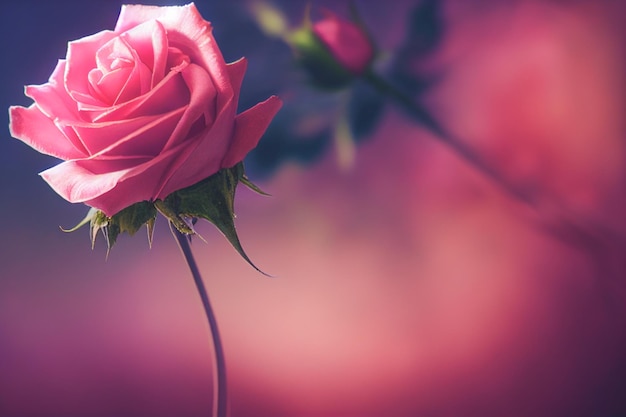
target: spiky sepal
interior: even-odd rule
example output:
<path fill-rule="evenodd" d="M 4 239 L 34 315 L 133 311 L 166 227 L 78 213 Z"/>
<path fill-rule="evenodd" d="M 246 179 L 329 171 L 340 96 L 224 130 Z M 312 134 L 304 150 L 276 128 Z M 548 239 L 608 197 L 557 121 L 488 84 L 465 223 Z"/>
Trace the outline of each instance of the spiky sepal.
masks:
<path fill-rule="evenodd" d="M 209 221 L 217 227 L 242 257 L 251 265 L 258 270 L 243 250 L 234 226 L 234 197 L 237 185 L 241 182 L 252 190 L 263 195 L 267 195 L 249 180 L 245 175 L 243 164 L 239 163 L 233 167 L 223 169 L 203 180 L 189 187 L 173 192 L 163 200 L 149 201 L 143 201 L 132 205 L 109 217 L 99 210 L 92 208 L 84 219 L 73 228 L 65 231 L 74 231 L 89 223 L 92 248 L 99 234 L 103 234 L 107 244 L 107 253 L 113 247 L 119 235 L 125 232 L 132 236 L 143 226 L 147 226 L 149 243 L 151 244 L 157 213 L 162 213 L 179 232 L 192 236 L 196 234 L 193 225 L 197 219 L 204 219 Z"/>

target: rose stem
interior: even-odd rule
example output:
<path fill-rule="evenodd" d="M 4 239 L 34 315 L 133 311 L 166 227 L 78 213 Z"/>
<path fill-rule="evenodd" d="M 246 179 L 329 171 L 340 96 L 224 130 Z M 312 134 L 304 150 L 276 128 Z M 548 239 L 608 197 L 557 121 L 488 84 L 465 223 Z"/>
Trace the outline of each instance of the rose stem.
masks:
<path fill-rule="evenodd" d="M 199 270 L 194 258 L 189 242 L 189 236 L 180 232 L 170 222 L 170 228 L 179 246 L 188 265 L 201 298 L 210 329 L 214 347 L 214 358 L 216 369 L 214 373 L 214 387 L 213 416 L 218 417 L 226 417 L 227 405 L 227 395 L 226 372 L 224 353 L 219 332 L 217 321 L 209 300 L 208 295 Z"/>

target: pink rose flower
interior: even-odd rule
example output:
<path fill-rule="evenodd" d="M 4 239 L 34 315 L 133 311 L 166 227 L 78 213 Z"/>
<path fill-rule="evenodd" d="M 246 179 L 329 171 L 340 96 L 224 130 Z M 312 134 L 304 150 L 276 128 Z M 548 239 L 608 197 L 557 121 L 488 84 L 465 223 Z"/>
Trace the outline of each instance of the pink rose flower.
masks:
<path fill-rule="evenodd" d="M 211 24 L 202 18 L 193 3 L 180 7 L 165 7 L 130 5 L 123 6 L 114 31 L 101 32 L 69 43 L 66 59 L 59 61 L 47 84 L 26 87 L 25 94 L 35 101 L 29 108 L 10 107 L 10 129 L 12 135 L 41 152 L 65 160 L 40 174 L 54 190 L 70 202 L 81 202 L 100 210 L 110 216 L 139 201 L 163 199 L 171 193 L 194 184 L 225 168 L 235 166 L 255 146 L 282 104 L 279 98 L 273 96 L 238 115 L 236 113 L 240 89 L 246 66 L 246 59 L 226 64 L 213 36 Z"/>
<path fill-rule="evenodd" d="M 321 20 L 314 22 L 312 26 L 312 30 L 315 36 L 323 43 L 334 58 L 347 70 L 355 75 L 360 75 L 367 70 L 375 55 L 375 51 L 369 38 L 362 28 L 354 23 L 341 19 L 336 15 L 329 11 L 325 11 L 325 17 Z"/>

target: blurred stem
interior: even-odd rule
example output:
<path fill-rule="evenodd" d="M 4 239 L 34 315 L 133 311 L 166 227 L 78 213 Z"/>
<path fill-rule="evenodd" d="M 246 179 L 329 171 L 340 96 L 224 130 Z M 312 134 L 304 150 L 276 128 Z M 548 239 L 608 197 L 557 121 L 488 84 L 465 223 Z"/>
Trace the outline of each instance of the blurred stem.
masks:
<path fill-rule="evenodd" d="M 189 235 L 182 233 L 170 223 L 170 228 L 179 246 L 188 265 L 201 299 L 209 325 L 214 347 L 214 380 L 213 417 L 226 417 L 227 413 L 227 390 L 226 371 L 224 355 L 216 317 L 211 306 L 200 272 L 193 256 L 189 242 Z"/>
<path fill-rule="evenodd" d="M 440 142 L 444 143 L 461 157 L 489 178 L 509 195 L 529 205 L 534 206 L 534 201 L 531 195 L 527 192 L 520 188 L 515 186 L 504 179 L 500 172 L 493 168 L 482 155 L 464 142 L 456 138 L 448 132 L 424 109 L 417 105 L 413 99 L 409 96 L 372 71 L 368 71 L 364 76 L 367 81 L 380 93 L 384 96 L 392 99 L 398 104 L 415 120 L 430 130 Z"/>
<path fill-rule="evenodd" d="M 621 238 L 612 230 L 596 221 L 581 218 L 574 212 L 555 201 L 537 200 L 537 196 L 531 191 L 527 190 L 508 181 L 480 154 L 471 147 L 448 132 L 424 109 L 416 104 L 411 97 L 370 70 L 364 77 L 382 95 L 391 99 L 401 106 L 412 118 L 423 125 L 435 134 L 435 138 L 446 145 L 491 180 L 510 196 L 532 208 L 539 216 L 539 223 L 543 225 L 546 231 L 552 234 L 563 242 L 583 250 L 601 253 L 606 248 L 607 242 L 611 242 Z M 593 255 L 597 262 L 598 256 Z"/>

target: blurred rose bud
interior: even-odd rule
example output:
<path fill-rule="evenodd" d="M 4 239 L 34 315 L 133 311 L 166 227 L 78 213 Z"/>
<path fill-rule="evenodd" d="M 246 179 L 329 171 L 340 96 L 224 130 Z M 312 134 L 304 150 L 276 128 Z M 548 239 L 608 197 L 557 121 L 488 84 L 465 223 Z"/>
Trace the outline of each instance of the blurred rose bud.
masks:
<path fill-rule="evenodd" d="M 356 23 L 341 19 L 335 14 L 325 9 L 323 19 L 312 22 L 308 15 L 303 26 L 289 35 L 287 39 L 294 49 L 298 62 L 309 72 L 312 81 L 316 86 L 328 89 L 338 89 L 344 87 L 355 78 L 364 74 L 369 68 L 375 56 L 375 49 L 370 38 L 362 26 Z"/>

